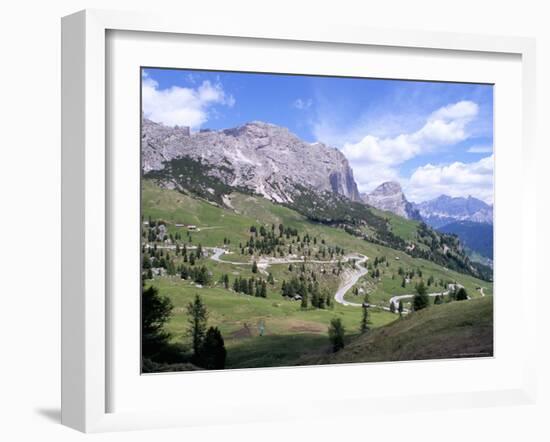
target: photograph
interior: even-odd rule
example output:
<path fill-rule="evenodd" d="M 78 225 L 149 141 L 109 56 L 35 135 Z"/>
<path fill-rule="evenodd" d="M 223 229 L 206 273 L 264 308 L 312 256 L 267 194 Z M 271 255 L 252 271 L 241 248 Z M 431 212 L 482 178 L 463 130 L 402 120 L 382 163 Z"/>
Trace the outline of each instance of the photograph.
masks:
<path fill-rule="evenodd" d="M 140 246 L 141 304 L 141 373 L 286 367 L 493 357 L 493 322 L 494 84 L 275 73 L 220 71 L 142 66 L 135 92 L 140 98 L 141 182 Z"/>

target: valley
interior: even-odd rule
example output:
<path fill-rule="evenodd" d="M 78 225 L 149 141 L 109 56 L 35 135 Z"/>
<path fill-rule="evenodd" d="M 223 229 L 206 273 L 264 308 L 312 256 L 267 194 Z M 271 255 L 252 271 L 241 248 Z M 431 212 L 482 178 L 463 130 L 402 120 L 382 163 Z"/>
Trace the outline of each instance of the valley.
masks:
<path fill-rule="evenodd" d="M 155 287 L 161 295 L 169 298 L 173 307 L 165 329 L 175 350 L 159 358 L 154 370 L 191 369 L 201 368 L 191 363 L 187 306 L 198 294 L 208 310 L 208 325 L 219 329 L 224 339 L 227 352 L 226 368 L 285 366 L 300 364 L 304 357 L 318 358 L 332 352 L 327 331 L 331 320 L 339 317 L 346 330 L 346 341 L 351 342 L 361 337 L 362 304 L 368 303 L 368 328 L 373 330 L 401 321 L 396 304 L 397 299 L 402 300 L 404 317 L 411 309 L 411 295 L 420 281 L 429 281 L 430 296 L 438 293 L 447 298 L 449 283 L 464 286 L 472 299 L 492 294 L 492 283 L 441 266 L 431 261 L 411 256 L 405 252 L 372 242 L 346 231 L 345 227 L 314 222 L 293 209 L 258 196 L 234 191 L 225 196 L 225 205 L 203 199 L 192 194 L 167 188 L 150 179 L 143 179 L 142 184 L 143 251 L 146 260 L 151 261 L 150 269 L 145 269 L 144 288 Z M 396 217 L 392 229 L 407 240 L 418 239 L 418 222 Z M 204 269 L 205 280 L 181 277 L 192 269 Z M 236 285 L 245 280 L 246 289 Z M 193 266 L 189 261 L 193 254 Z"/>

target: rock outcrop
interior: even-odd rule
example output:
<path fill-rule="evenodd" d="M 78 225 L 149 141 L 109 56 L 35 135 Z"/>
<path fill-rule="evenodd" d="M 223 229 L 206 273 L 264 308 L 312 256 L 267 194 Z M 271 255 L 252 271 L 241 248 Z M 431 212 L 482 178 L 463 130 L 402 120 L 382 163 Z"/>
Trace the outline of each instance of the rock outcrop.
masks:
<path fill-rule="evenodd" d="M 420 214 L 406 198 L 399 183 L 395 182 L 385 182 L 380 185 L 373 191 L 371 193 L 362 195 L 362 201 L 367 204 L 384 211 L 388 211 L 408 219 L 421 220 Z"/>
<path fill-rule="evenodd" d="M 197 133 L 189 133 L 188 128 L 169 127 L 158 124 L 147 119 L 142 120 L 142 166 L 144 173 L 164 169 L 166 162 L 186 156 L 209 167 L 209 174 L 220 179 L 229 186 L 248 189 L 276 202 L 292 202 L 297 184 L 319 192 L 330 191 L 346 197 L 355 202 L 360 200 L 353 172 L 346 158 L 338 149 L 330 147 L 322 143 L 307 143 L 300 139 L 285 128 L 262 122 L 252 122 L 236 128 L 218 131 L 204 130 Z"/>

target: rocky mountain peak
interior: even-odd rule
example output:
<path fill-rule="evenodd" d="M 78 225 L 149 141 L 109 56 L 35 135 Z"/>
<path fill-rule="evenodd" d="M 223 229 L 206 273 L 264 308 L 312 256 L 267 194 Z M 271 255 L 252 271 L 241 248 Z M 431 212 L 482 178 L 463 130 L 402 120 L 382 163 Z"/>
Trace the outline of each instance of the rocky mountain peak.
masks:
<path fill-rule="evenodd" d="M 376 188 L 370 195 L 384 195 L 403 194 L 403 192 L 401 186 L 398 182 L 393 181 L 389 181 L 383 183 Z"/>
<path fill-rule="evenodd" d="M 343 154 L 337 149 L 331 148 L 322 143 L 310 144 L 302 140 L 286 128 L 258 121 L 249 122 L 239 127 L 217 131 L 212 130 L 189 134 L 143 119 L 142 128 L 142 165 L 144 172 L 162 170 L 169 161 L 186 157 L 200 162 L 210 168 L 210 173 L 230 186 L 248 189 L 276 202 L 292 202 L 294 194 L 300 186 L 320 192 L 329 191 L 342 195 L 352 200 L 359 200 L 359 195 L 351 167 Z"/>
<path fill-rule="evenodd" d="M 399 183 L 394 181 L 390 181 L 388 182 L 384 182 L 368 194 L 363 194 L 362 199 L 365 203 L 381 210 L 388 211 L 408 219 L 421 220 L 421 218 L 418 212 L 406 198 Z"/>

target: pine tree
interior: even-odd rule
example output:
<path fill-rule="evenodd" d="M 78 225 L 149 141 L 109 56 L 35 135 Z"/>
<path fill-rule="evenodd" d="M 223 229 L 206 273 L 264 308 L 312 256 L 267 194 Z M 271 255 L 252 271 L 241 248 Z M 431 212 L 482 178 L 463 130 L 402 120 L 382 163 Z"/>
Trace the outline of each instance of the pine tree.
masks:
<path fill-rule="evenodd" d="M 361 333 L 365 333 L 369 330 L 368 323 L 368 305 L 365 301 L 362 305 L 362 316 L 360 328 Z"/>
<path fill-rule="evenodd" d="M 169 298 L 160 296 L 156 287 L 150 287 L 142 292 L 142 342 L 143 354 L 149 356 L 159 351 L 163 346 L 167 345 L 171 335 L 164 331 L 164 325 L 170 317 L 172 312 L 173 306 Z"/>
<path fill-rule="evenodd" d="M 252 266 L 252 273 L 258 273 L 258 268 L 257 263 L 254 259 Z"/>
<path fill-rule="evenodd" d="M 345 338 L 345 329 L 340 318 L 333 318 L 330 323 L 329 330 L 329 339 L 332 345 L 333 351 L 334 353 L 343 348 L 344 348 L 345 344 L 344 340 Z"/>
<path fill-rule="evenodd" d="M 302 294 L 301 304 L 301 308 L 303 309 L 307 309 L 308 303 L 308 296 L 307 291 L 303 296 Z"/>
<path fill-rule="evenodd" d="M 265 281 L 263 281 L 262 280 L 261 285 L 260 297 L 265 298 L 267 297 L 267 285 Z"/>
<path fill-rule="evenodd" d="M 224 369 L 227 354 L 224 343 L 224 340 L 221 333 L 217 327 L 210 327 L 206 333 L 203 344 L 202 345 L 200 359 L 200 365 L 206 369 Z"/>
<path fill-rule="evenodd" d="M 427 294 L 427 288 L 422 280 L 416 286 L 416 293 L 413 299 L 413 304 L 414 312 L 425 308 L 429 306 L 429 298 Z"/>
<path fill-rule="evenodd" d="M 320 298 L 319 285 L 320 284 L 316 283 L 315 284 L 312 288 L 311 293 L 311 305 L 316 308 L 320 308 Z"/>
<path fill-rule="evenodd" d="M 325 299 L 325 303 L 327 307 L 328 308 L 332 308 L 332 299 L 331 295 L 327 290 L 324 295 Z"/>
<path fill-rule="evenodd" d="M 206 327 L 208 314 L 206 306 L 204 305 L 200 296 L 196 294 L 194 301 L 189 303 L 187 307 L 188 319 L 188 327 L 187 332 L 190 337 L 191 335 L 194 358 L 199 358 L 201 349 L 206 332 Z"/>
<path fill-rule="evenodd" d="M 466 291 L 463 287 L 460 287 L 456 293 L 455 298 L 457 301 L 466 300 L 468 299 L 468 295 Z"/>
<path fill-rule="evenodd" d="M 298 283 L 298 282 L 295 283 L 297 294 L 301 296 L 302 297 L 307 296 L 307 287 L 304 281 L 302 279 L 302 281 Z"/>
<path fill-rule="evenodd" d="M 229 287 L 229 278 L 228 274 L 224 274 L 223 277 L 223 282 L 225 289 L 228 289 Z"/>
<path fill-rule="evenodd" d="M 398 309 L 399 315 L 401 319 L 404 309 L 404 308 L 402 300 L 399 301 Z"/>

